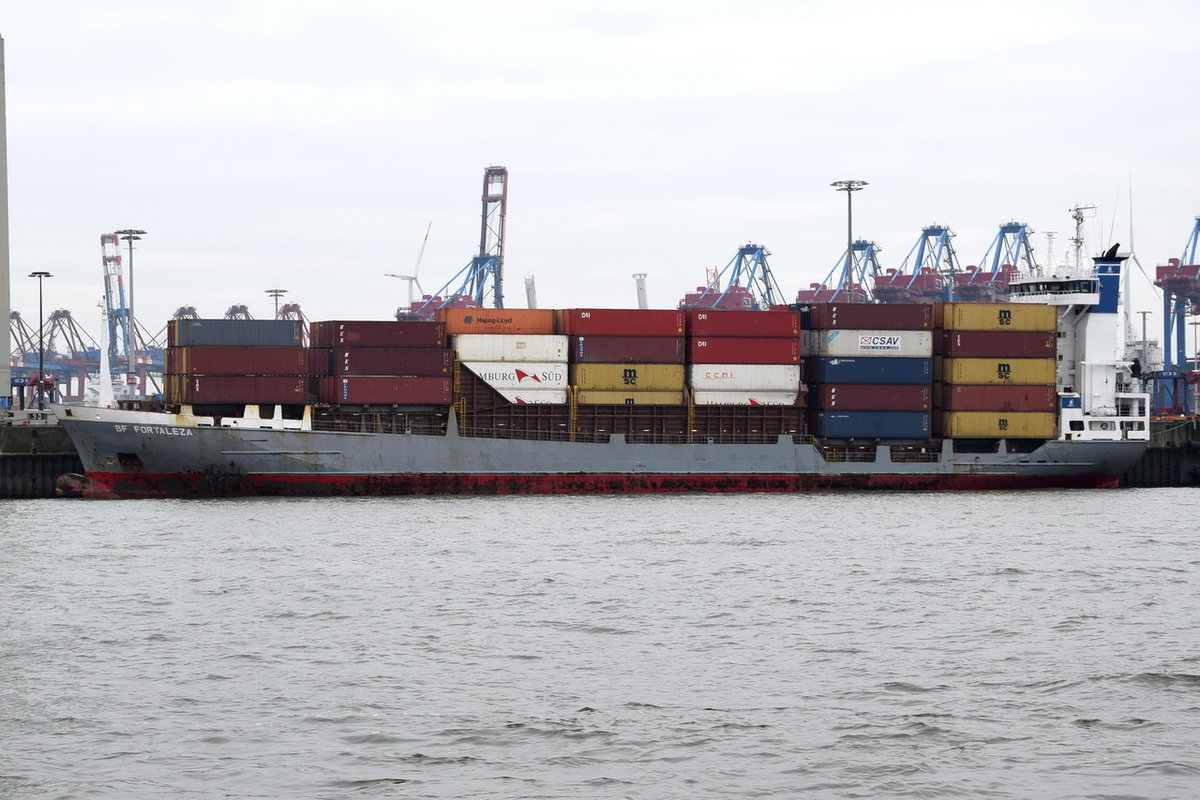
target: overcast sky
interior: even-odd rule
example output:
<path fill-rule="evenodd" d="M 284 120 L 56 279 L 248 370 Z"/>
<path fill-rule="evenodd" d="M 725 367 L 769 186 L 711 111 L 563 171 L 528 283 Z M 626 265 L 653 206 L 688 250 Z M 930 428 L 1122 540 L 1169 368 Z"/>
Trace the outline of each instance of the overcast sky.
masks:
<path fill-rule="evenodd" d="M 389 319 L 405 296 L 404 282 L 383 275 L 413 269 L 427 225 L 433 223 L 419 276 L 426 291 L 439 287 L 470 260 L 478 248 L 482 173 L 489 164 L 510 170 L 505 292 L 509 306 L 525 306 L 524 276 L 534 275 L 541 307 L 632 306 L 636 301 L 632 272 L 647 272 L 651 306 L 670 307 L 747 242 L 763 243 L 785 295 L 824 278 L 845 248 L 846 207 L 829 183 L 850 177 L 870 182 L 855 198 L 855 234 L 878 242 L 884 267 L 899 267 L 927 224 L 949 225 L 962 265 L 978 263 L 1000 224 L 1015 219 L 1033 227 L 1040 261 L 1066 260 L 1073 205 L 1097 207 L 1085 230 L 1089 255 L 1117 241 L 1129 248 L 1132 199 L 1136 255 L 1146 270 L 1181 254 L 1199 209 L 1195 46 L 1200 6 L 1193 2 L 658 2 L 637 1 L 511 2 L 58 2 L 12 3 L 0 16 L 6 59 L 13 308 L 36 320 L 35 268 L 49 270 L 46 307 L 67 308 L 95 336 L 102 286 L 99 234 L 129 227 L 148 230 L 134 257 L 137 317 L 153 332 L 181 305 L 218 318 L 232 304 L 246 304 L 257 319 L 273 314 L 267 288 L 285 288 L 310 319 Z M 1137 279 L 1132 297 L 1141 309 L 1159 307 L 1149 281 Z"/>

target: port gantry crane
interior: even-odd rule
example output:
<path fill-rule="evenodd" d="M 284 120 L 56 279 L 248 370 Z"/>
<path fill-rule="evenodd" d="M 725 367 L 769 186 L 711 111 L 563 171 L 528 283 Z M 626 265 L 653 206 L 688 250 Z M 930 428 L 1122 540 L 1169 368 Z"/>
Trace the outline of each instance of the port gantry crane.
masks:
<path fill-rule="evenodd" d="M 1037 267 L 1031 240 L 1035 232 L 1025 223 L 1011 221 L 1000 225 L 998 233 L 980 260 L 979 266 L 970 265 L 954 276 L 953 299 L 965 302 L 1002 302 L 1008 299 L 1010 281 L 1014 275 L 1024 270 L 1030 274 L 1037 274 Z"/>
<path fill-rule="evenodd" d="M 898 269 L 887 269 L 884 274 L 875 277 L 873 294 L 876 301 L 906 303 L 948 300 L 952 298 L 956 276 L 962 272 L 951 240 L 955 235 L 949 227 L 933 224 L 922 229 L 922 233 Z"/>
<path fill-rule="evenodd" d="M 680 309 L 746 310 L 766 310 L 785 301 L 766 260 L 770 253 L 763 245 L 748 243 L 738 249 L 734 257 L 702 287 L 697 287 L 696 293 L 687 293 L 679 305 Z"/>
<path fill-rule="evenodd" d="M 1154 413 L 1160 415 L 1188 415 L 1195 411 L 1189 397 L 1189 387 L 1200 382 L 1200 372 L 1196 368 L 1195 359 L 1189 360 L 1186 351 L 1186 316 L 1200 314 L 1200 264 L 1197 264 L 1196 253 L 1200 236 L 1200 216 L 1197 216 L 1180 258 L 1169 259 L 1167 264 L 1156 267 L 1155 285 L 1163 290 L 1163 370 L 1154 375 Z"/>
<path fill-rule="evenodd" d="M 883 250 L 873 241 L 859 239 L 852 242 L 852 252 L 844 251 L 831 270 L 820 283 L 812 283 L 808 289 L 801 289 L 796 296 L 796 303 L 825 303 L 840 302 L 865 303 L 871 300 L 869 289 L 872 280 L 883 272 L 877 256 Z"/>

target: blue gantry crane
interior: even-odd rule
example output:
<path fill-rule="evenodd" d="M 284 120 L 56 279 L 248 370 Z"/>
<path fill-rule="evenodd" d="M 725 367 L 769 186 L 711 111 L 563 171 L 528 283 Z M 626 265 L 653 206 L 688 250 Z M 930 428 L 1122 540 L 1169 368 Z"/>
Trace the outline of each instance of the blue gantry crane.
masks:
<path fill-rule="evenodd" d="M 784 303 L 784 297 L 770 269 L 767 259 L 770 253 L 763 245 L 748 243 L 739 248 L 735 256 L 702 287 L 698 287 L 696 292 L 687 294 L 678 306 L 682 309 L 744 310 L 768 310 L 772 306 Z"/>

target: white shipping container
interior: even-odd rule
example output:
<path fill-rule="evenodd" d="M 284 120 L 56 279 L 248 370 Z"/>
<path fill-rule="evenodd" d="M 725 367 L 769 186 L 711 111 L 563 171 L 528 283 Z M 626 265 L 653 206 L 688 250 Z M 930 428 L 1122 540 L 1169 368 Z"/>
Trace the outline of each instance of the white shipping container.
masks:
<path fill-rule="evenodd" d="M 757 392 L 735 391 L 695 391 L 693 395 L 695 405 L 737 405 L 741 406 L 752 405 L 795 405 L 799 395 L 799 391 L 763 391 Z"/>
<path fill-rule="evenodd" d="M 520 363 L 498 362 L 463 362 L 464 366 L 495 389 L 565 390 L 568 385 L 568 369 L 566 363 Z"/>
<path fill-rule="evenodd" d="M 869 357 L 874 356 L 930 358 L 933 352 L 932 331 L 882 330 L 810 330 L 802 332 L 802 355 L 824 357 Z"/>
<path fill-rule="evenodd" d="M 552 335 L 459 334 L 451 337 L 452 346 L 462 362 L 520 362 L 533 364 L 566 363 L 568 359 L 568 340 L 566 336 Z"/>
<path fill-rule="evenodd" d="M 548 404 L 565 405 L 567 401 L 567 390 L 538 389 L 498 388 L 497 392 L 512 404 Z"/>
<path fill-rule="evenodd" d="M 699 391 L 798 391 L 800 384 L 800 364 L 695 364 L 689 367 L 690 386 Z"/>

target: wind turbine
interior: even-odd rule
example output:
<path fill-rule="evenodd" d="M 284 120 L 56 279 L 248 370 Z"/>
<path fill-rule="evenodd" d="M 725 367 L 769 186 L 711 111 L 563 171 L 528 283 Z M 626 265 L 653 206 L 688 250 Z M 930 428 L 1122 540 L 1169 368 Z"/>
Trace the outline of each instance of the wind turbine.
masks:
<path fill-rule="evenodd" d="M 385 273 L 385 276 L 398 278 L 407 281 L 408 287 L 408 304 L 407 308 L 411 309 L 414 299 L 413 286 L 416 285 L 417 289 L 421 291 L 423 296 L 423 290 L 418 280 L 419 270 L 432 224 L 432 220 L 428 225 L 415 265 L 414 270 L 412 275 Z"/>

